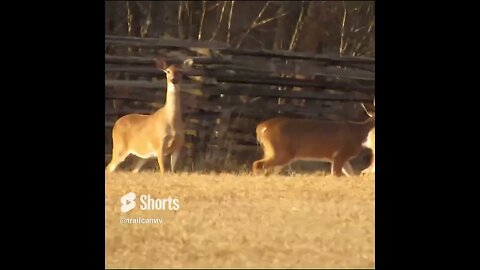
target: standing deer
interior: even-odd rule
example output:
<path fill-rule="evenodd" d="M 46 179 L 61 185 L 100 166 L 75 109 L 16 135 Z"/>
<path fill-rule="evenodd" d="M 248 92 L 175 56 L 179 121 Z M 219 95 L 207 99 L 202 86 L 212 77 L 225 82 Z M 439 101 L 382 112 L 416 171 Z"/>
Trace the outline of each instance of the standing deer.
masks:
<path fill-rule="evenodd" d="M 267 176 L 272 167 L 277 174 L 285 165 L 297 160 L 322 161 L 331 163 L 331 174 L 337 176 L 341 176 L 342 172 L 348 176 L 354 174 L 349 161 L 358 155 L 362 150 L 369 133 L 375 127 L 375 118 L 374 113 L 370 118 L 362 122 L 342 121 L 326 121 L 303 119 L 296 119 L 280 117 L 272 118 L 257 125 L 256 131 L 257 139 L 263 148 L 264 154 L 263 158 L 254 162 L 252 166 L 252 171 L 255 175 L 261 170 L 267 170 Z"/>
<path fill-rule="evenodd" d="M 133 172 L 137 172 L 145 163 L 149 158 L 156 157 L 159 165 L 161 174 L 164 175 L 164 156 L 170 155 L 171 161 L 170 169 L 173 174 L 185 137 L 185 127 L 182 118 L 180 95 L 180 85 L 184 71 L 180 65 L 167 65 L 164 59 L 156 59 L 157 68 L 158 68 L 166 73 L 167 88 L 165 105 L 154 113 L 150 115 L 136 114 L 125 115 L 117 120 L 112 131 L 113 146 L 112 153 L 112 159 L 106 169 L 107 172 L 113 172 L 119 164 L 123 162 L 128 155 L 132 154 L 142 159 L 137 165 Z M 183 65 L 191 63 L 188 59 Z"/>

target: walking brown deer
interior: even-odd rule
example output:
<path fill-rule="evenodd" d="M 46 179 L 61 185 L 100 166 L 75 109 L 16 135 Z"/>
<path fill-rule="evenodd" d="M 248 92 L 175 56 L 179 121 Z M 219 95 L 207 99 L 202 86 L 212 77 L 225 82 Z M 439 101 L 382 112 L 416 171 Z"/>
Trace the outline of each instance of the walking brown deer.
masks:
<path fill-rule="evenodd" d="M 347 175 L 354 174 L 349 161 L 360 153 L 364 149 L 367 138 L 370 132 L 375 126 L 375 114 L 369 114 L 370 118 L 362 122 L 344 121 L 328 121 L 304 119 L 295 119 L 282 117 L 278 117 L 267 120 L 257 125 L 256 132 L 257 139 L 263 148 L 264 156 L 262 159 L 255 161 L 252 165 L 252 173 L 257 174 L 262 170 L 266 170 L 268 175 L 273 167 L 276 174 L 286 165 L 297 160 L 331 162 L 331 174 L 337 176 L 341 176 L 342 172 Z"/>

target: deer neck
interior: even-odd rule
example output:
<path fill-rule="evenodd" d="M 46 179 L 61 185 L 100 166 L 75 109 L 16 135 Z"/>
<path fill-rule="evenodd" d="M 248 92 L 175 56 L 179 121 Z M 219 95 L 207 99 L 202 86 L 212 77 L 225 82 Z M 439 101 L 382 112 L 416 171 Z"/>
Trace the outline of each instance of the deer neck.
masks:
<path fill-rule="evenodd" d="M 174 123 L 181 120 L 181 116 L 180 91 L 180 85 L 178 84 L 174 84 L 169 82 L 167 85 L 166 98 L 165 105 L 163 110 L 165 115 L 169 122 L 173 124 Z"/>

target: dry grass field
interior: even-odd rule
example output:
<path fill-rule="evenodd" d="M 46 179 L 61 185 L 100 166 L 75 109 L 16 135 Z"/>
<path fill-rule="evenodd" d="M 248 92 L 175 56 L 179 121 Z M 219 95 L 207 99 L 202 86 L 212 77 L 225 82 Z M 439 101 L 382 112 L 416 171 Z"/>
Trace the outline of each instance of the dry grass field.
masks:
<path fill-rule="evenodd" d="M 258 176 L 226 174 L 185 174 L 161 176 L 150 172 L 135 174 L 126 171 L 111 174 L 106 182 L 106 264 L 107 268 L 279 268 L 374 268 L 374 177 L 337 178 L 313 174 L 290 176 Z M 154 210 L 144 211 L 140 209 L 140 194 L 149 194 L 155 198 L 179 198 L 181 208 L 176 211 Z M 132 191 L 137 194 L 136 208 L 126 213 L 120 213 L 120 196 Z M 162 218 L 162 224 L 120 224 L 121 217 Z"/>

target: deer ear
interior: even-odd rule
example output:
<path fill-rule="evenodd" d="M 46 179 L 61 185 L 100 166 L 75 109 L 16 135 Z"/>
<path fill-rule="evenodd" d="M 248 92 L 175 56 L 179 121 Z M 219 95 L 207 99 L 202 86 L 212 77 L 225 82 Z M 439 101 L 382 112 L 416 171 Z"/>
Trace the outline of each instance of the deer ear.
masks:
<path fill-rule="evenodd" d="M 156 66 L 157 68 L 163 71 L 165 71 L 167 68 L 167 64 L 164 58 L 157 58 L 156 60 L 155 58 Z"/>

